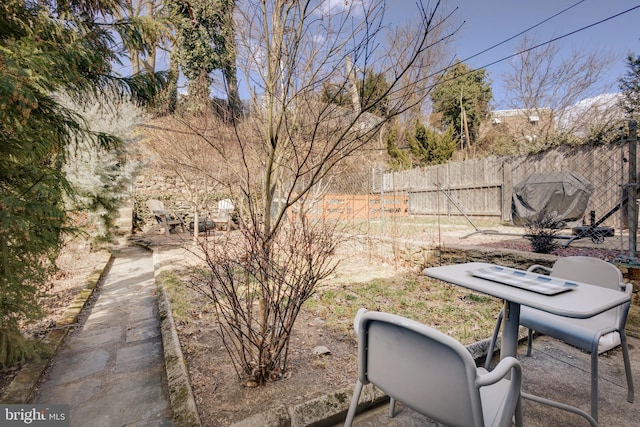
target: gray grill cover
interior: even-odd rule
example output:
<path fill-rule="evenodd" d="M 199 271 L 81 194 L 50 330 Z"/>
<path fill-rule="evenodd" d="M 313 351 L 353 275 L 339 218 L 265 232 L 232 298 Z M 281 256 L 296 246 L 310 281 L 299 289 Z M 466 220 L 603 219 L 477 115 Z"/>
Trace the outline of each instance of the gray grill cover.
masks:
<path fill-rule="evenodd" d="M 537 220 L 542 211 L 559 221 L 561 227 L 572 227 L 581 224 L 581 220 L 584 215 L 590 197 L 593 191 L 593 185 L 581 176 L 571 171 L 564 171 L 560 172 L 534 173 L 513 187 L 511 222 L 519 226 L 526 226 Z"/>

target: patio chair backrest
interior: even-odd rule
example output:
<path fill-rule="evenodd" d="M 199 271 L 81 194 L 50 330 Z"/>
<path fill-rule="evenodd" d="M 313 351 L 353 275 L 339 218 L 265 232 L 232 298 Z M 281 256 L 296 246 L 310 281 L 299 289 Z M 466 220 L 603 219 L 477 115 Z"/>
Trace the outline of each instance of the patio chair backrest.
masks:
<path fill-rule="evenodd" d="M 147 202 L 147 206 L 152 213 L 156 214 L 156 212 L 163 214 L 165 213 L 165 210 L 163 202 L 159 200 L 153 199 L 148 199 Z"/>
<path fill-rule="evenodd" d="M 625 287 L 621 271 L 614 265 L 604 260 L 586 256 L 572 256 L 559 258 L 554 264 L 549 275 L 563 279 L 581 282 L 611 289 L 624 291 Z M 608 321 L 604 320 L 608 318 L 612 325 L 619 325 L 627 315 L 628 308 L 625 306 L 619 306 L 600 315 L 598 318 L 603 326 Z"/>
<path fill-rule="evenodd" d="M 572 256 L 559 258 L 554 264 L 551 270 L 550 275 L 554 277 L 586 283 L 616 290 L 620 290 L 620 285 L 623 281 L 623 277 L 619 269 L 613 265 L 603 260 L 596 258 L 584 256 Z"/>
<path fill-rule="evenodd" d="M 475 384 L 477 372 L 473 359 L 464 346 L 454 339 L 420 323 L 387 313 L 373 312 L 366 312 L 361 317 L 358 327 L 359 345 L 358 372 L 359 380 L 364 384 L 371 382 L 383 391 L 414 410 L 445 424 L 454 425 L 483 426 L 482 404 L 479 390 Z"/>

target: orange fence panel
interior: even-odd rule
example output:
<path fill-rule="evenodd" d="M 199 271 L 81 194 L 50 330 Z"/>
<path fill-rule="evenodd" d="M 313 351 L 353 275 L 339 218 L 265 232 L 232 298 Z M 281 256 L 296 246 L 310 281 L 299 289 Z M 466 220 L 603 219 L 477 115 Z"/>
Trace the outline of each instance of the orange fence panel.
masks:
<path fill-rule="evenodd" d="M 371 194 L 359 195 L 337 194 L 326 194 L 322 198 L 317 200 L 313 208 L 309 212 L 309 216 L 322 221 L 333 220 L 344 220 L 348 221 L 359 220 L 377 219 L 394 216 L 408 216 L 408 196 L 404 195 L 389 195 Z"/>

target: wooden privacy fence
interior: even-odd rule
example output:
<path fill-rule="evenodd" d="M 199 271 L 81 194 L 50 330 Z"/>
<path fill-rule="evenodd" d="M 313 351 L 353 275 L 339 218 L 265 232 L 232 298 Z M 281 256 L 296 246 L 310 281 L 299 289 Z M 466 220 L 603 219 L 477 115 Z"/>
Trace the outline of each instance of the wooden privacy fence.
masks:
<path fill-rule="evenodd" d="M 347 194 L 327 194 L 322 197 L 315 200 L 308 211 L 307 216 L 314 219 L 323 221 L 332 220 L 343 220 L 347 221 L 379 219 L 388 217 L 408 215 L 408 195 L 378 194 L 353 195 Z"/>
<path fill-rule="evenodd" d="M 486 158 L 445 164 L 399 172 L 388 172 L 375 179 L 372 191 L 377 194 L 408 194 L 408 214 L 425 215 L 447 214 L 460 215 L 459 207 L 466 215 L 496 217 L 503 221 L 511 220 L 511 200 L 514 186 L 535 172 L 547 172 L 573 171 L 583 177 L 593 185 L 593 192 L 589 200 L 585 215 L 600 218 L 621 202 L 623 192 L 629 181 L 628 170 L 629 150 L 627 141 L 597 146 L 561 147 L 536 155 Z M 627 227 L 626 208 L 609 217 L 604 225 L 622 228 Z"/>

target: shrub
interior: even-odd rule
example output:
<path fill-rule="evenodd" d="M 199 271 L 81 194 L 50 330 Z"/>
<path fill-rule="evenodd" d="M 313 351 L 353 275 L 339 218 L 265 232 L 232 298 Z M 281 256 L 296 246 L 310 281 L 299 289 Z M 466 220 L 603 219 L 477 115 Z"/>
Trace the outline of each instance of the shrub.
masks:
<path fill-rule="evenodd" d="M 524 237 L 530 241 L 532 248 L 534 252 L 547 254 L 551 253 L 558 248 L 556 237 L 558 230 L 561 226 L 562 222 L 557 219 L 555 215 L 549 214 L 545 211 L 541 211 L 537 216 L 526 225 L 527 233 Z"/>

